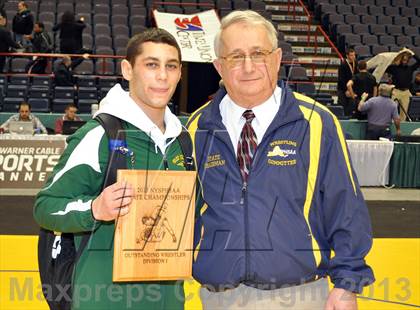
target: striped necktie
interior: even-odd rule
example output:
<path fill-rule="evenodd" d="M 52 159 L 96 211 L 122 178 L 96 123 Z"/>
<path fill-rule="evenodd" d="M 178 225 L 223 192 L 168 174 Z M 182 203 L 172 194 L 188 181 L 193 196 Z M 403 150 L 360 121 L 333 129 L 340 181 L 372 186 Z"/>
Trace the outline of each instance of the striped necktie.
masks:
<path fill-rule="evenodd" d="M 239 164 L 243 182 L 246 183 L 247 181 L 252 162 L 253 157 L 255 153 L 257 146 L 257 138 L 254 130 L 251 124 L 255 116 L 252 110 L 246 110 L 242 115 L 246 120 L 241 132 L 237 148 L 237 159 Z"/>

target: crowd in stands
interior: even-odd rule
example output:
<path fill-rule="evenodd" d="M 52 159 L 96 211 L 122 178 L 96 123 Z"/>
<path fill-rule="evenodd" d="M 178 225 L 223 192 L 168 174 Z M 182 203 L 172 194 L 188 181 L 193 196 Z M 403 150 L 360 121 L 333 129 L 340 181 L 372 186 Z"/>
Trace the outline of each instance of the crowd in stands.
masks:
<path fill-rule="evenodd" d="M 342 105 L 347 116 L 362 119 L 368 118 L 367 114 L 362 114 L 363 110 L 358 109 L 359 103 L 364 93 L 368 93 L 366 100 L 377 95 L 377 87 L 379 83 L 376 79 L 367 69 L 367 63 L 364 59 L 357 62 L 356 51 L 351 48 L 346 51 L 346 58 L 342 63 L 338 71 L 338 82 L 337 86 L 338 96 L 338 104 Z M 390 84 L 394 86 L 391 95 L 392 99 L 398 102 L 399 118 L 403 122 L 407 119 L 411 97 L 418 95 L 418 86 L 420 79 L 420 72 L 416 72 L 420 67 L 420 57 L 409 50 L 404 52 L 386 68 L 385 72 L 390 79 L 383 79 L 381 82 Z M 409 64 L 412 57 L 414 62 Z"/>

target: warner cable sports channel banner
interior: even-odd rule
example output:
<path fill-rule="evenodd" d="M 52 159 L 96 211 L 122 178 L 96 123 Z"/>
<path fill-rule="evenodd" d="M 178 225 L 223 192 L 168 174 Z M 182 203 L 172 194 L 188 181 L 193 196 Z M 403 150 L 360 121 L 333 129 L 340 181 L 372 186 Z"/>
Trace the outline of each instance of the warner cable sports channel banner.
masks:
<path fill-rule="evenodd" d="M 6 140 L 0 139 L 0 189 L 41 189 L 47 178 L 53 169 L 64 150 L 66 145 L 64 139 L 48 141 L 44 140 Z"/>
<path fill-rule="evenodd" d="M 214 38 L 220 26 L 220 21 L 215 11 L 211 10 L 191 15 L 164 13 L 154 10 L 153 12 L 158 27 L 166 30 L 172 34 L 176 39 L 182 51 L 182 60 L 189 62 L 211 62 L 216 58 L 213 46 Z"/>

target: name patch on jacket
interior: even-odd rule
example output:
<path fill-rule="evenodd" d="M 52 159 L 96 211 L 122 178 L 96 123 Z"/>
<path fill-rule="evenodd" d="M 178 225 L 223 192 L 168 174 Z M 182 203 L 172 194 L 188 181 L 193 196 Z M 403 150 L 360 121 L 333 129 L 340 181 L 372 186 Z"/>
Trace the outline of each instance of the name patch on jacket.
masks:
<path fill-rule="evenodd" d="M 207 156 L 207 159 L 205 165 L 205 169 L 207 169 L 225 165 L 225 160 L 221 158 L 221 155 L 219 154 L 213 154 L 215 155 L 211 155 Z"/>
<path fill-rule="evenodd" d="M 297 145 L 296 141 L 286 140 L 275 140 L 270 143 L 270 147 L 267 153 L 267 164 L 275 166 L 291 166 L 296 165 L 297 162 L 296 157 L 296 153 Z"/>

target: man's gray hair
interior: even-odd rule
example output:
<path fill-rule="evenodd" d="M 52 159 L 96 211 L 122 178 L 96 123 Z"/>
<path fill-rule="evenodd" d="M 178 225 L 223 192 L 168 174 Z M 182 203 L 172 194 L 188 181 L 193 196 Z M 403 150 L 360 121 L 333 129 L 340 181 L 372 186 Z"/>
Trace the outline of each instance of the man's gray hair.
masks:
<path fill-rule="evenodd" d="M 395 86 L 396 85 L 391 85 L 383 83 L 382 82 L 379 86 L 378 90 L 379 96 L 386 97 L 390 97 L 392 96 L 392 92 Z"/>
<path fill-rule="evenodd" d="M 214 48 L 216 56 L 219 57 L 221 50 L 223 46 L 222 39 L 222 33 L 225 29 L 234 24 L 240 23 L 244 23 L 250 26 L 264 26 L 267 32 L 268 37 L 272 45 L 272 49 L 276 49 L 278 46 L 277 32 L 272 23 L 256 12 L 251 10 L 238 10 L 230 13 L 221 20 L 221 24 L 220 28 L 217 33 L 214 40 Z"/>

